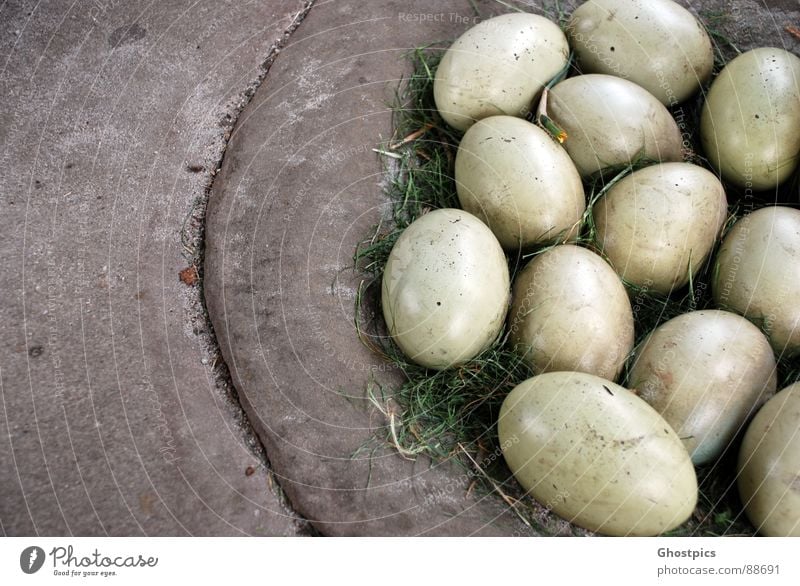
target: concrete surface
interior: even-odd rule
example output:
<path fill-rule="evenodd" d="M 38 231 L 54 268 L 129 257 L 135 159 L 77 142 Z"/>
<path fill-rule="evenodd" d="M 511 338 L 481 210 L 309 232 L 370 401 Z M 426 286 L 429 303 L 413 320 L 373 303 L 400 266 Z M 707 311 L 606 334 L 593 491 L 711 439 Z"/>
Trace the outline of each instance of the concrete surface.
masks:
<path fill-rule="evenodd" d="M 525 531 L 495 498 L 466 497 L 467 480 L 457 466 L 405 461 L 389 449 L 362 450 L 387 421 L 363 399 L 370 376 L 392 385 L 399 379 L 356 343 L 351 324 L 356 276 L 347 270 L 355 243 L 382 213 L 381 166 L 371 149 L 390 132 L 387 99 L 405 66 L 401 56 L 408 47 L 455 36 L 473 21 L 469 1 L 318 0 L 306 17 L 301 0 L 138 0 L 86 0 L 81 3 L 11 0 L 0 4 L 0 393 L 0 529 L 4 535 L 187 535 L 408 534 L 517 534 Z M 771 13 L 755 0 L 718 0 L 691 4 L 730 15 L 724 30 L 744 48 L 766 43 L 783 45 L 797 52 L 800 45 L 783 27 L 800 23 L 797 0 L 774 0 Z M 221 177 L 214 185 L 208 226 L 207 297 L 226 360 L 220 355 L 203 306 L 201 285 L 202 266 L 205 213 L 211 182 L 233 132 Z M 488 0 L 478 4 L 485 15 L 507 9 Z M 239 392 L 231 386 L 225 363 L 229 363 Z"/>
<path fill-rule="evenodd" d="M 0 134 L 2 142 L 0 260 L 0 526 L 4 535 L 293 535 L 308 529 L 282 502 L 259 444 L 214 362 L 197 287 L 179 282 L 178 273 L 194 259 L 197 217 L 189 217 L 185 249 L 180 240 L 185 218 L 204 195 L 237 112 L 263 72 L 261 65 L 302 7 L 302 2 L 164 1 L 123 2 L 104 0 L 69 3 L 54 1 L 0 3 Z"/>

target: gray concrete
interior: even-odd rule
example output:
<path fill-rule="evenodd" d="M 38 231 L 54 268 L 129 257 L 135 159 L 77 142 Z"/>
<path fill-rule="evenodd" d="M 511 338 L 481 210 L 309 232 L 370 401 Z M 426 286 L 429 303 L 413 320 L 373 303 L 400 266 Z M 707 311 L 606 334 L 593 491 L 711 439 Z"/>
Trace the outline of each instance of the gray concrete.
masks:
<path fill-rule="evenodd" d="M 259 444 L 219 377 L 196 287 L 179 283 L 178 274 L 192 260 L 197 219 L 187 227 L 187 251 L 180 242 L 184 220 L 202 196 L 223 150 L 232 119 L 262 73 L 261 64 L 302 6 L 302 2 L 166 1 L 65 3 L 54 0 L 39 3 L 13 1 L 0 4 L 0 133 L 1 138 L 0 325 L 0 525 L 5 535 L 292 535 L 304 530 L 275 490 Z"/>

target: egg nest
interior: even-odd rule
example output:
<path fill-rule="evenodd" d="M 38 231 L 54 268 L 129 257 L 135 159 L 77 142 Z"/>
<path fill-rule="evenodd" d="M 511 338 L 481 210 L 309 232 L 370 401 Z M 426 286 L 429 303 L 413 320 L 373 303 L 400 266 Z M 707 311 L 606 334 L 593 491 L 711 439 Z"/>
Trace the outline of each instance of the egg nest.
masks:
<path fill-rule="evenodd" d="M 469 469 L 473 482 L 469 490 L 497 493 L 535 533 L 547 535 L 584 535 L 589 532 L 569 524 L 523 493 L 503 461 L 497 438 L 497 419 L 503 399 L 518 384 L 535 374 L 509 347 L 505 332 L 492 347 L 463 365 L 438 372 L 410 363 L 388 335 L 380 307 L 380 284 L 388 257 L 397 238 L 413 221 L 429 211 L 440 208 L 460 208 L 454 180 L 454 164 L 461 133 L 449 128 L 438 114 L 433 97 L 433 83 L 437 65 L 448 45 L 443 43 L 417 48 L 409 53 L 412 73 L 397 86 L 393 101 L 393 136 L 377 149 L 384 164 L 388 208 L 381 223 L 359 244 L 354 256 L 355 266 L 365 277 L 356 299 L 356 328 L 362 343 L 402 372 L 406 381 L 398 388 L 385 388 L 373 382 L 366 391 L 374 406 L 386 415 L 389 425 L 385 436 L 374 438 L 374 442 L 389 443 L 406 458 L 425 457 L 438 461 L 451 458 Z M 669 535 L 755 535 L 755 530 L 746 518 L 736 490 L 736 450 L 730 448 L 716 463 L 697 469 L 700 497 L 692 518 Z M 657 326 L 685 312 L 714 307 L 710 286 L 717 246 L 689 285 L 665 298 L 628 285 L 635 318 L 636 345 Z M 729 213 L 723 236 L 738 218 L 764 206 L 788 203 L 796 207 L 800 172 L 774 192 L 756 195 L 730 184 L 724 184 L 729 203 Z M 634 161 L 629 165 L 584 181 L 587 205 L 579 244 L 597 253 L 591 206 L 618 180 L 652 161 Z M 711 170 L 701 151 L 698 134 L 701 106 L 710 81 L 694 98 L 670 110 L 691 147 L 684 150 L 684 160 Z M 715 46 L 714 78 L 729 59 L 739 52 L 730 41 L 714 29 L 713 23 L 704 22 Z M 800 359 L 778 358 L 778 389 L 800 380 Z M 507 259 L 511 278 L 535 256 L 549 248 L 543 248 L 531 254 L 519 254 Z M 626 387 L 628 363 L 618 383 Z M 581 74 L 571 63 L 568 76 Z"/>

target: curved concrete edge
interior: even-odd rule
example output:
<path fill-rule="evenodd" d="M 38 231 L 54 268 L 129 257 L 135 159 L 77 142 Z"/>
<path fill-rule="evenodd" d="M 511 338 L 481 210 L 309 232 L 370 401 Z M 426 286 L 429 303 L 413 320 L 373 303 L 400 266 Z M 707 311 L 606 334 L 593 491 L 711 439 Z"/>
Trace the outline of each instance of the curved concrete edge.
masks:
<path fill-rule="evenodd" d="M 0 533 L 7 535 L 159 536 L 178 535 L 297 535 L 305 526 L 270 487 L 275 485 L 236 408 L 219 384 L 196 288 L 179 282 L 178 273 L 188 265 L 179 237 L 188 213 L 202 196 L 225 147 L 226 125 L 260 74 L 262 62 L 301 6 L 302 2 L 165 2 L 5 3 L 0 12 L 3 64 L 0 76 L 1 193 L 0 274 Z"/>
<path fill-rule="evenodd" d="M 355 246 L 386 211 L 382 193 L 383 169 L 372 148 L 391 132 L 389 102 L 393 89 L 407 69 L 404 52 L 432 40 L 453 38 L 475 20 L 469 1 L 438 2 L 434 14 L 428 2 L 389 1 L 372 5 L 346 0 L 317 3 L 277 60 L 235 129 L 210 200 L 208 213 L 205 292 L 210 315 L 242 401 L 267 450 L 278 479 L 296 509 L 326 535 L 493 535 L 526 534 L 527 529 L 495 495 L 480 497 L 468 493 L 470 476 L 453 462 L 435 465 L 421 457 L 412 462 L 371 440 L 385 432 L 386 419 L 366 400 L 365 389 L 371 379 L 390 388 L 399 383 L 398 375 L 358 343 L 353 324 L 354 296 L 361 278 L 350 269 Z M 485 15 L 500 5 L 481 3 Z"/>

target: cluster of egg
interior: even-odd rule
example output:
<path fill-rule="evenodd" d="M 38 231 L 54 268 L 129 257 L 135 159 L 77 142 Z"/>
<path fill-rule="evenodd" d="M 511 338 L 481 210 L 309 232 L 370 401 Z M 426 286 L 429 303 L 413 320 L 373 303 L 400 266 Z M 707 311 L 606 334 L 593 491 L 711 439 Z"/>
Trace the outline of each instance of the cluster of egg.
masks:
<path fill-rule="evenodd" d="M 667 295 L 686 286 L 712 254 L 728 217 L 726 192 L 719 178 L 747 189 L 772 190 L 794 172 L 800 158 L 800 58 L 779 48 L 757 48 L 731 60 L 710 85 L 702 111 L 700 133 L 705 155 L 717 173 L 684 161 L 684 134 L 667 108 L 695 95 L 712 78 L 713 52 L 707 32 L 691 13 L 670 0 L 589 0 L 574 12 L 565 31 L 544 17 L 519 13 L 490 18 L 467 31 L 445 52 L 436 75 L 434 97 L 442 119 L 464 133 L 454 165 L 460 208 L 435 210 L 413 222 L 399 238 L 386 265 L 382 287 L 382 308 L 391 336 L 410 359 L 433 370 L 451 368 L 474 358 L 507 331 L 510 344 L 527 358 L 536 375 L 515 388 L 504 401 L 497 427 L 507 463 L 525 490 L 563 517 L 591 530 L 614 535 L 654 535 L 673 529 L 687 520 L 696 505 L 698 489 L 694 466 L 716 461 L 752 418 L 740 449 L 739 489 L 748 514 L 762 535 L 800 535 L 800 384 L 776 393 L 776 357 L 800 354 L 800 210 L 776 206 L 759 209 L 738 220 L 719 246 L 711 285 L 717 309 L 692 311 L 661 324 L 634 349 L 635 312 L 623 281 L 649 293 Z M 614 183 L 588 213 L 583 180 L 609 169 L 644 161 L 652 162 Z M 544 248 L 510 282 L 507 257 Z M 571 49 L 582 73 L 545 88 L 548 82 L 567 68 Z M 575 243 L 588 218 L 593 224 L 596 252 Z M 631 360 L 626 389 L 616 383 L 627 360 Z M 538 125 L 525 120 L 536 109 Z"/>

